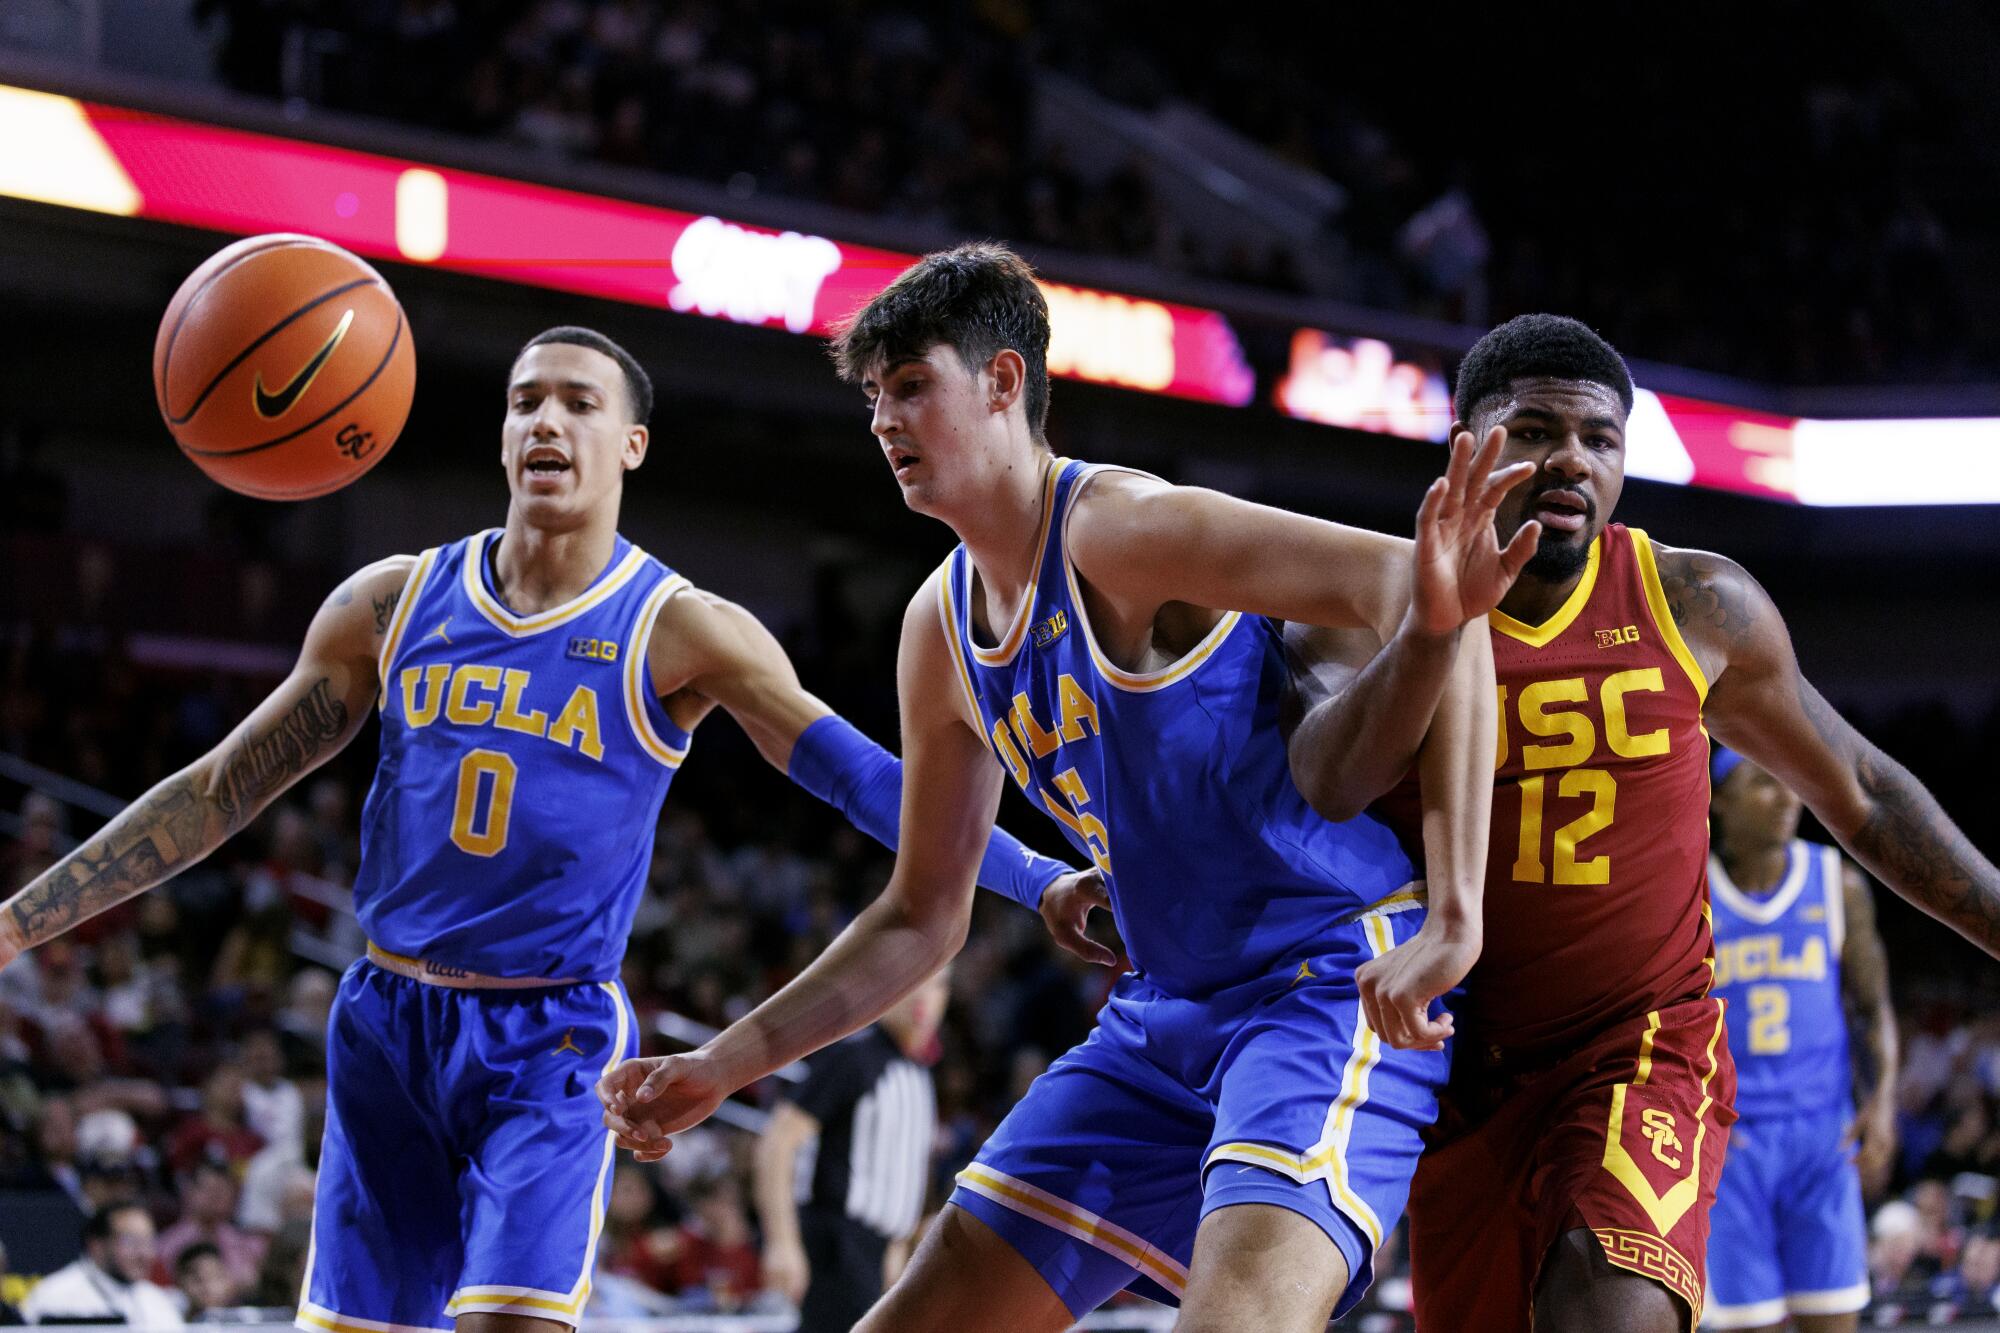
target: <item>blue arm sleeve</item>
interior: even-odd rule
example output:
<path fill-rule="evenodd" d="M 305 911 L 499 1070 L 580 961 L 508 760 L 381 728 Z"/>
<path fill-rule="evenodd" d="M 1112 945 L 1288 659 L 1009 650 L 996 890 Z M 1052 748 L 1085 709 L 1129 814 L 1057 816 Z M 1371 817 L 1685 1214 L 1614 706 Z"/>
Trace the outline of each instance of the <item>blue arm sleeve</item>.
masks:
<path fill-rule="evenodd" d="M 893 850 L 898 846 L 903 769 L 898 759 L 840 717 L 831 714 L 812 723 L 798 738 L 791 755 L 788 776 L 797 784 L 842 812 L 856 828 Z M 1072 867 L 1038 854 L 996 826 L 991 836 L 978 875 L 978 884 L 1036 911 L 1048 885 Z"/>

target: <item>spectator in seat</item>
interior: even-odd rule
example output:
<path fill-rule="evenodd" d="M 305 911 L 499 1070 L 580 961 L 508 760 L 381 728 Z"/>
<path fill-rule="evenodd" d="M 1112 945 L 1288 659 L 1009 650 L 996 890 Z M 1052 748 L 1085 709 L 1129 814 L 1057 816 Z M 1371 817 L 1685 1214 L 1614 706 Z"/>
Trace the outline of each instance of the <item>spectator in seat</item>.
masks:
<path fill-rule="evenodd" d="M 156 1239 L 152 1221 L 143 1206 L 128 1204 L 104 1208 L 90 1218 L 84 1228 L 85 1255 L 39 1282 L 21 1305 L 28 1322 L 121 1323 L 152 1330 L 183 1328 L 184 1321 L 170 1292 L 146 1280 L 154 1259 Z"/>

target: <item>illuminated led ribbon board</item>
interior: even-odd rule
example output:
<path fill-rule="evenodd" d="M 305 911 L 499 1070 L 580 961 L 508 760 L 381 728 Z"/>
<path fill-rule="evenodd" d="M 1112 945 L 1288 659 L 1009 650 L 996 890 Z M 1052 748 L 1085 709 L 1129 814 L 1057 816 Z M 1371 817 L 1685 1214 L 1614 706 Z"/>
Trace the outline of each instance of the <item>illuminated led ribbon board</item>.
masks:
<path fill-rule="evenodd" d="M 0 196 L 244 234 L 283 230 L 312 233 L 364 254 L 801 334 L 823 335 L 916 259 L 911 255 L 540 185 L 0 85 Z M 2000 503 L 2000 420 L 1816 422 L 1640 390 L 1628 433 L 1628 471 L 1636 476 L 1813 504 Z M 1050 371 L 1060 377 L 1239 408 L 1254 401 L 1257 380 L 1230 321 L 1218 311 L 1045 281 L 1051 313 Z M 1379 339 L 1300 329 L 1293 336 L 1288 368 L 1270 395 L 1278 409 L 1296 418 L 1412 439 L 1442 441 L 1450 423 L 1449 396 L 1434 354 L 1414 361 Z M 1896 468 L 1878 466 L 1884 449 L 1895 450 Z"/>

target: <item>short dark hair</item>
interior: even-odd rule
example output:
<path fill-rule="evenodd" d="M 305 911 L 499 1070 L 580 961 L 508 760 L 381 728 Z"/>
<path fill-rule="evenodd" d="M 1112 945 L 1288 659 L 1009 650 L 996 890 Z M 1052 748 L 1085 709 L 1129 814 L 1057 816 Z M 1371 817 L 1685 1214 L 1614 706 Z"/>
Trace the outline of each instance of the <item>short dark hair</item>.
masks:
<path fill-rule="evenodd" d="M 196 1262 L 205 1257 L 214 1257 L 220 1260 L 222 1256 L 219 1249 L 213 1242 L 199 1241 L 189 1245 L 181 1251 L 175 1260 L 174 1269 L 177 1276 L 185 1278 Z"/>
<path fill-rule="evenodd" d="M 110 1240 L 114 1231 L 114 1221 L 119 1215 L 133 1211 L 146 1212 L 144 1206 L 136 1202 L 122 1201 L 109 1203 L 95 1211 L 86 1219 L 83 1230 L 83 1238 L 85 1242 Z"/>
<path fill-rule="evenodd" d="M 544 331 L 528 341 L 517 354 L 516 361 L 534 347 L 549 344 L 565 344 L 581 346 L 602 353 L 616 362 L 622 370 L 632 422 L 643 425 L 649 421 L 654 395 L 651 380 L 636 358 L 610 338 L 594 330 L 579 326 L 558 326 Z"/>
<path fill-rule="evenodd" d="M 1543 377 L 1597 383 L 1615 392 L 1628 415 L 1635 397 L 1631 375 L 1622 357 L 1608 342 L 1579 320 L 1552 314 L 1527 314 L 1511 319 L 1482 336 L 1459 364 L 1454 400 L 1455 411 L 1461 422 L 1470 423 L 1489 399 L 1506 394 L 1516 379 Z"/>
<path fill-rule="evenodd" d="M 1044 439 L 1049 398 L 1047 359 L 1050 335 L 1048 306 L 1031 265 L 1005 246 L 985 241 L 930 254 L 908 269 L 840 326 L 829 351 L 843 380 L 858 382 L 877 360 L 919 356 L 939 342 L 953 347 L 968 370 L 977 370 L 1002 349 L 1012 348 L 1026 364 L 1025 412 L 1035 439 Z"/>

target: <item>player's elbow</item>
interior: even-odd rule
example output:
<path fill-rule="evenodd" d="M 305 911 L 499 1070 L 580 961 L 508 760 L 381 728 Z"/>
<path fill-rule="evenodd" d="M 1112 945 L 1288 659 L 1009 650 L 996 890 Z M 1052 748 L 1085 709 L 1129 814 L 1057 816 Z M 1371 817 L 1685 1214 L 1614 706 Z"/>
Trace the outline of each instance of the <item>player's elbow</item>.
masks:
<path fill-rule="evenodd" d="M 1387 789 L 1387 782 L 1380 787 L 1352 765 L 1340 762 L 1339 752 L 1325 744 L 1302 744 L 1296 738 L 1287 755 L 1294 784 L 1314 812 L 1330 822 L 1344 822 L 1358 816 Z"/>

